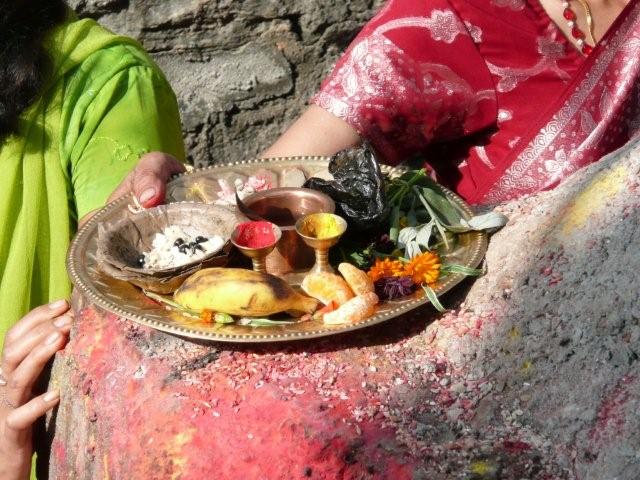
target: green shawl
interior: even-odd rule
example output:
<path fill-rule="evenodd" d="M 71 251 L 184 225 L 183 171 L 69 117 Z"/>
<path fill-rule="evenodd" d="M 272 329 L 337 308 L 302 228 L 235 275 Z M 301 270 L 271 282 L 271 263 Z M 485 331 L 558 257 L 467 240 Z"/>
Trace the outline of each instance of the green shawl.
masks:
<path fill-rule="evenodd" d="M 20 118 L 19 133 L 0 141 L 0 345 L 9 328 L 29 310 L 38 305 L 69 296 L 71 287 L 65 270 L 65 255 L 79 217 L 104 204 L 110 193 L 133 167 L 142 153 L 155 150 L 166 151 L 184 160 L 184 151 L 176 99 L 162 74 L 135 41 L 110 33 L 93 21 L 71 19 L 49 35 L 46 45 L 53 63 L 53 73 L 40 98 Z"/>

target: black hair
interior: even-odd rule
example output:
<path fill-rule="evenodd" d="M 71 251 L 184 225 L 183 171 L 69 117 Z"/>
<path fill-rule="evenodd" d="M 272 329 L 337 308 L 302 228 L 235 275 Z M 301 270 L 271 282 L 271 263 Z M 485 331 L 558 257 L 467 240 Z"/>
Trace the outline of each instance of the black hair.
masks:
<path fill-rule="evenodd" d="M 0 0 L 0 139 L 16 131 L 18 116 L 38 98 L 50 72 L 50 61 L 43 45 L 44 36 L 54 27 L 64 21 L 67 15 L 67 6 L 63 0 Z"/>

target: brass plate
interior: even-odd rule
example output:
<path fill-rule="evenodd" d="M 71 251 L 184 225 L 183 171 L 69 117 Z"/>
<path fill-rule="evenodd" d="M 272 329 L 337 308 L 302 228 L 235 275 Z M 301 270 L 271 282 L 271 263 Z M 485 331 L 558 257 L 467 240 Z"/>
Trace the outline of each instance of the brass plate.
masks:
<path fill-rule="evenodd" d="M 109 204 L 92 217 L 78 233 L 71 245 L 67 260 L 67 269 L 76 288 L 95 305 L 115 314 L 146 326 L 185 337 L 224 342 L 275 342 L 322 337 L 359 329 L 384 322 L 423 305 L 429 301 L 421 290 L 412 296 L 380 305 L 375 315 L 358 323 L 343 325 L 326 325 L 319 320 L 272 327 L 252 327 L 237 325 L 210 325 L 166 309 L 149 300 L 141 291 L 129 283 L 116 280 L 102 273 L 96 263 L 96 251 L 97 227 L 100 222 L 114 219 L 127 213 L 128 197 Z M 250 175 L 261 167 L 278 174 L 286 168 L 297 167 L 304 171 L 308 177 L 327 171 L 328 157 L 293 157 L 289 158 L 260 159 L 204 168 L 177 176 L 168 184 L 167 201 L 197 200 L 192 195 L 201 195 L 202 190 L 207 197 L 213 192 L 217 179 L 232 174 Z M 452 251 L 440 253 L 446 256 L 447 263 L 456 263 L 473 268 L 477 267 L 483 259 L 487 246 L 487 235 L 478 231 L 458 235 L 457 246 Z M 462 281 L 465 276 L 458 274 L 447 276 L 437 283 L 434 289 L 439 297 Z M 452 199 L 460 205 L 470 218 L 472 213 L 468 206 L 455 194 L 447 192 Z M 399 168 L 382 167 L 384 171 L 393 176 L 402 172 Z M 198 184 L 199 189 L 193 190 L 194 184 Z"/>

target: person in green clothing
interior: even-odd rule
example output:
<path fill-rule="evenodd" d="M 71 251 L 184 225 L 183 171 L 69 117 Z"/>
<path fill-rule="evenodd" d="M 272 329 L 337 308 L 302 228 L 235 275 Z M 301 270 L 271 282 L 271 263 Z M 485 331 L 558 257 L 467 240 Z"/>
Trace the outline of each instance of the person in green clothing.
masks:
<path fill-rule="evenodd" d="M 71 287 L 65 271 L 65 254 L 71 238 L 79 224 L 109 199 L 133 193 L 145 207 L 156 205 L 164 198 L 164 183 L 170 175 L 184 170 L 176 158 L 184 161 L 184 149 L 176 98 L 162 73 L 134 40 L 112 34 L 91 20 L 78 20 L 62 0 L 6 0 L 0 10 L 0 239 L 0 344 L 4 344 L 0 368 L 0 479 L 28 479 L 31 465 L 31 431 L 34 421 L 58 402 L 59 392 L 53 391 L 34 397 L 31 389 L 47 362 L 66 342 L 72 319 L 67 301 Z"/>

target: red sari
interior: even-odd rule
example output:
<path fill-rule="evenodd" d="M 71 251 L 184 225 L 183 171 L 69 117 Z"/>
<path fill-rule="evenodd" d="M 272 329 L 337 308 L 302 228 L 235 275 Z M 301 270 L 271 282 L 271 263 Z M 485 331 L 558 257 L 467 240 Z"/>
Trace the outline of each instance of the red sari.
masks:
<path fill-rule="evenodd" d="M 551 20 L 537 0 L 390 0 L 354 41 L 312 101 L 347 122 L 375 146 L 391 165 L 415 156 L 425 157 L 440 179 L 472 203 L 493 203 L 555 186 L 563 178 L 624 144 L 640 132 L 640 0 L 632 0 L 587 59 L 574 47 Z"/>

